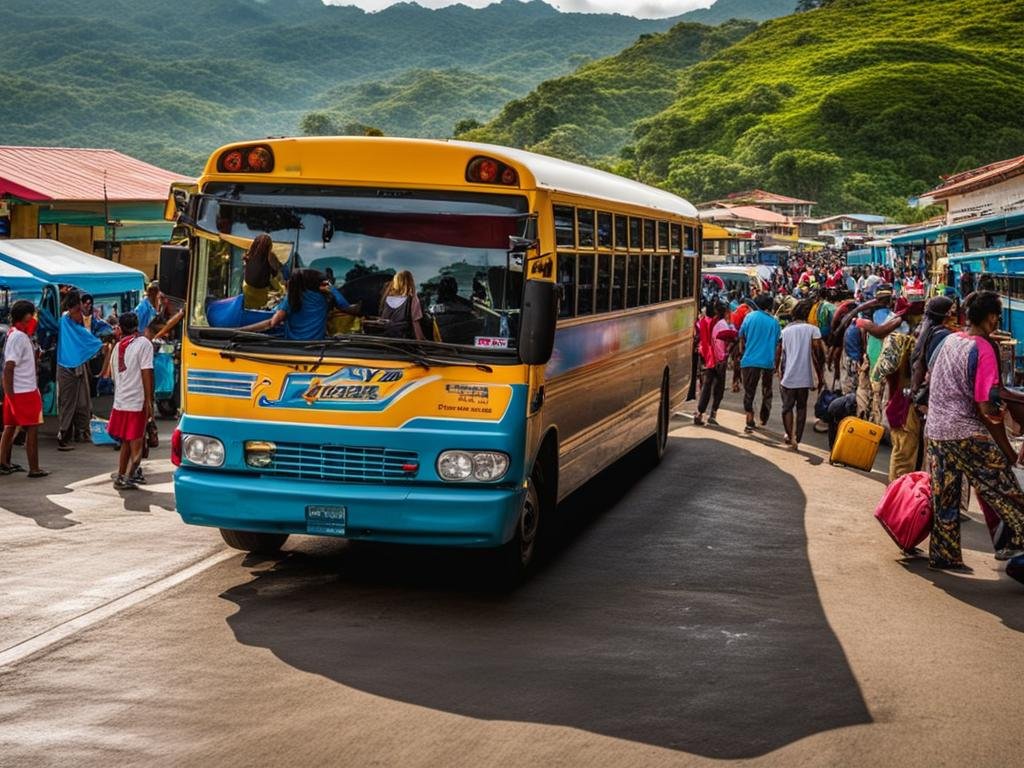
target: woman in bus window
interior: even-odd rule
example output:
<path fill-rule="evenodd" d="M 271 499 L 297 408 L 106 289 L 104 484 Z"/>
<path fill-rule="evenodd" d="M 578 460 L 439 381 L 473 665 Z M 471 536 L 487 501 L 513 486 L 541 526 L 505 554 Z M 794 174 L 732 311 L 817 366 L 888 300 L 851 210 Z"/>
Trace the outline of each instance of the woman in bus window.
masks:
<path fill-rule="evenodd" d="M 336 307 L 343 311 L 352 312 L 347 301 L 337 289 L 330 285 L 323 273 L 313 269 L 295 269 L 289 278 L 286 297 L 277 307 L 275 313 L 270 319 L 243 329 L 257 331 L 284 325 L 284 338 L 292 340 L 316 340 L 326 337 L 327 317 L 332 308 Z"/>
<path fill-rule="evenodd" d="M 263 309 L 268 301 L 271 288 L 279 289 L 281 285 L 279 275 L 280 267 L 272 251 L 272 241 L 269 235 L 264 233 L 255 238 L 244 256 L 244 279 L 243 283 L 244 305 L 245 309 Z"/>
<path fill-rule="evenodd" d="M 396 338 L 405 338 L 421 340 L 425 339 L 421 324 L 423 314 L 419 299 L 416 293 L 413 275 L 407 269 L 397 273 L 385 288 L 380 305 L 380 317 L 384 324 L 384 335 Z"/>

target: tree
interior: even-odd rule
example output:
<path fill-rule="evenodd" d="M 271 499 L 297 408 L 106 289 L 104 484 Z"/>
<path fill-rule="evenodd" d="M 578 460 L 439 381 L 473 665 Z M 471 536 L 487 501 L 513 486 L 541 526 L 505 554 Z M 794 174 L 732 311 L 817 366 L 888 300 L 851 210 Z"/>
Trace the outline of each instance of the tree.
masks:
<path fill-rule="evenodd" d="M 823 198 L 836 186 L 842 167 L 842 159 L 833 153 L 804 149 L 788 149 L 777 154 L 772 160 L 769 167 L 772 183 L 775 189 L 782 193 L 824 202 Z"/>
<path fill-rule="evenodd" d="M 459 120 L 455 125 L 453 131 L 453 136 L 457 137 L 483 126 L 479 121 L 472 118 Z"/>
<path fill-rule="evenodd" d="M 326 112 L 319 112 L 316 111 L 307 113 L 303 116 L 300 122 L 300 132 L 306 136 L 320 136 L 333 135 L 337 133 L 337 127 L 332 115 Z"/>
<path fill-rule="evenodd" d="M 755 170 L 724 156 L 710 152 L 688 151 L 677 155 L 671 162 L 665 186 L 671 191 L 693 201 L 705 201 L 723 197 L 729 193 L 754 186 L 757 182 L 757 174 Z"/>

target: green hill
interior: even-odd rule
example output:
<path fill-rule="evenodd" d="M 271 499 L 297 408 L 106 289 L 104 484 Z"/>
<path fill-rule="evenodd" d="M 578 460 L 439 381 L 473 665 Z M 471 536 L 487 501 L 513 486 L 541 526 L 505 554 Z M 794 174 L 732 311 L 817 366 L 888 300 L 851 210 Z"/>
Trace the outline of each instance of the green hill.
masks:
<path fill-rule="evenodd" d="M 591 161 L 616 153 L 629 141 L 636 120 L 656 113 L 669 106 L 676 96 L 679 77 L 683 69 L 726 48 L 750 34 L 758 25 L 751 21 L 731 21 L 716 27 L 681 22 L 665 33 L 642 36 L 638 42 L 617 55 L 587 64 L 570 75 L 543 83 L 526 97 L 510 102 L 489 125 L 463 134 L 465 138 L 522 147 L 572 160 Z"/>
<path fill-rule="evenodd" d="M 156 0 L 37 0 L 6 5 L 0 29 L 0 64 L 6 76 L 0 81 L 0 134 L 8 144 L 110 146 L 174 170 L 195 173 L 214 146 L 242 137 L 296 133 L 304 113 L 333 103 L 354 115 L 377 116 L 388 133 L 414 131 L 419 135 L 447 135 L 456 119 L 474 115 L 489 116 L 509 99 L 526 93 L 539 82 L 574 70 L 583 59 L 616 53 L 642 35 L 669 29 L 672 19 L 645 20 L 610 14 L 562 14 L 542 1 L 507 0 L 478 10 L 459 4 L 434 11 L 406 2 L 372 14 L 354 7 L 326 6 L 319 0 L 180 0 L 172 5 Z M 433 98 L 428 87 L 440 84 L 444 98 Z M 472 103 L 462 95 L 463 89 L 481 101 Z"/>
<path fill-rule="evenodd" d="M 657 182 L 691 199 L 709 199 L 751 184 L 821 201 L 823 211 L 847 209 L 900 213 L 905 196 L 930 188 L 941 174 L 1024 153 L 1024 61 L 1018 47 L 1024 24 L 1024 3 L 996 0 L 836 0 L 817 10 L 770 21 L 744 40 L 685 71 L 673 104 L 637 127 L 635 145 L 627 150 L 619 171 Z"/>

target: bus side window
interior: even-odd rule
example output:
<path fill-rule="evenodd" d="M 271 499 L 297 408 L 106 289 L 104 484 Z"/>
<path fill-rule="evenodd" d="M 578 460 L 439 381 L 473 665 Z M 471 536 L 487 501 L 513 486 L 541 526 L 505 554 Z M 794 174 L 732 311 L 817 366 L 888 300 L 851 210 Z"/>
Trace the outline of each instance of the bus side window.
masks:
<path fill-rule="evenodd" d="M 670 257 L 666 257 L 670 262 L 670 299 L 680 299 L 680 265 L 681 257 L 677 254 L 673 253 Z"/>
<path fill-rule="evenodd" d="M 638 251 L 642 249 L 641 234 L 641 220 L 636 218 L 630 217 L 629 220 L 629 249 Z"/>
<path fill-rule="evenodd" d="M 629 248 L 627 235 L 628 227 L 628 221 L 627 217 L 619 215 L 615 215 L 614 220 L 614 248 L 618 250 L 625 250 Z"/>
<path fill-rule="evenodd" d="M 565 206 L 554 206 L 554 217 L 556 241 L 556 245 L 572 247 L 576 247 L 575 222 L 575 212 L 574 208 Z"/>
<path fill-rule="evenodd" d="M 594 211 L 587 209 L 577 209 L 577 218 L 579 245 L 580 248 L 593 248 L 595 245 L 595 232 Z"/>
<path fill-rule="evenodd" d="M 594 263 L 595 255 L 591 253 L 578 255 L 579 265 L 578 271 L 577 315 L 588 315 L 594 312 Z"/>
<path fill-rule="evenodd" d="M 653 250 L 656 248 L 655 235 L 655 223 L 653 220 L 645 219 L 643 221 L 643 246 L 644 250 Z"/>
<path fill-rule="evenodd" d="M 609 310 L 609 304 L 611 284 L 611 258 L 610 254 L 599 254 L 598 259 L 597 282 L 597 291 L 595 311 L 600 314 Z"/>
<path fill-rule="evenodd" d="M 602 248 L 611 248 L 613 239 L 612 224 L 612 215 L 608 213 L 598 213 L 597 222 L 597 245 Z"/>
<path fill-rule="evenodd" d="M 635 308 L 638 304 L 640 276 L 640 261 L 641 257 L 637 254 L 629 254 L 626 258 L 628 263 L 627 274 L 627 300 L 626 304 L 627 308 Z"/>
<path fill-rule="evenodd" d="M 670 249 L 674 252 L 679 252 L 681 249 L 681 225 L 677 224 L 671 224 L 671 234 Z"/>
<path fill-rule="evenodd" d="M 669 250 L 669 223 L 665 221 L 660 221 L 657 223 L 658 237 L 658 242 L 657 246 L 659 250 Z"/>
<path fill-rule="evenodd" d="M 557 266 L 558 280 L 561 290 L 561 298 L 559 308 L 559 317 L 574 317 L 576 309 L 576 255 L 559 253 L 557 257 Z"/>
<path fill-rule="evenodd" d="M 659 257 L 661 264 L 661 283 L 660 300 L 664 302 L 671 299 L 671 270 L 672 262 L 670 256 L 667 254 Z"/>
<path fill-rule="evenodd" d="M 641 254 L 639 257 L 641 266 L 640 269 L 640 275 L 639 286 L 640 290 L 638 302 L 639 306 L 645 306 L 650 303 L 650 292 L 651 276 L 650 263 L 651 257 L 647 254 Z"/>
<path fill-rule="evenodd" d="M 688 251 L 695 251 L 696 239 L 696 235 L 694 227 L 688 225 L 685 229 L 686 242 L 685 249 Z"/>
<path fill-rule="evenodd" d="M 612 256 L 613 261 L 611 298 L 610 309 L 614 311 L 623 309 L 625 305 L 626 275 L 626 257 L 622 254 L 616 254 Z"/>
<path fill-rule="evenodd" d="M 682 280 L 683 298 L 691 298 L 694 296 L 695 266 L 695 259 L 692 257 L 683 257 L 682 262 L 683 273 Z"/>

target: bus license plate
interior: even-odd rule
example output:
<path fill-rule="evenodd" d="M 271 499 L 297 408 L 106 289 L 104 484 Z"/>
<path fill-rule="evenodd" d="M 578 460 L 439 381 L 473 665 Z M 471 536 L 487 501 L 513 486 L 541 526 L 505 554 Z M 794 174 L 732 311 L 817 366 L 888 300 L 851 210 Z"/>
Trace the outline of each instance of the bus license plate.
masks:
<path fill-rule="evenodd" d="M 311 506 L 306 507 L 306 519 L 307 533 L 313 535 L 327 535 L 342 536 L 346 533 L 347 513 L 347 507 L 341 506 Z"/>

